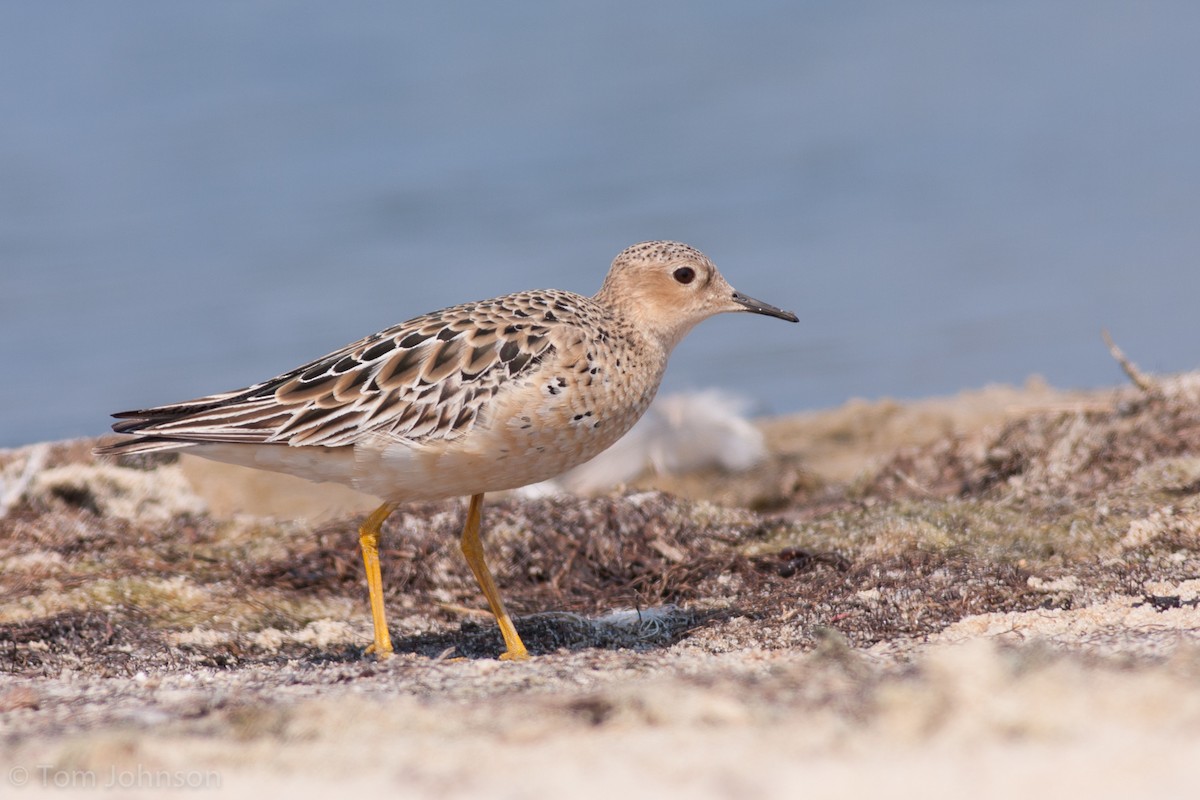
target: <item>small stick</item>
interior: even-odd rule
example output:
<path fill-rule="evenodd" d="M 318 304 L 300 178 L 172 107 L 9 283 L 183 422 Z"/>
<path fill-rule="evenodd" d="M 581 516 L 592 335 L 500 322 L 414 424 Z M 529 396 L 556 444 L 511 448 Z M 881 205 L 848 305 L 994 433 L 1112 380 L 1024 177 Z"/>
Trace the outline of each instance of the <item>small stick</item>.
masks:
<path fill-rule="evenodd" d="M 479 609 L 467 607 L 462 605 L 448 602 L 435 602 L 436 605 L 446 611 L 465 616 L 492 617 L 491 611 L 484 609 Z"/>
<path fill-rule="evenodd" d="M 1115 359 L 1132 382 L 1146 393 L 1158 393 L 1158 384 L 1138 368 L 1123 352 L 1115 343 L 1106 329 L 1102 329 L 1102 335 L 1111 355 Z"/>

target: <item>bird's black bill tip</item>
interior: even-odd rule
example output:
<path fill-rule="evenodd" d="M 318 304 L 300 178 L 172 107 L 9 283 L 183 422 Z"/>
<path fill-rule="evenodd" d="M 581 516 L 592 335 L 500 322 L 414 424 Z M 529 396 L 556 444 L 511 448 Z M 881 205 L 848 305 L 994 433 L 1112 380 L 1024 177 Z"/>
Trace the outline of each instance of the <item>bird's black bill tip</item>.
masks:
<path fill-rule="evenodd" d="M 798 317 L 793 313 L 779 308 L 738 292 L 734 292 L 732 299 L 747 311 L 778 318 L 795 323 L 799 321 Z"/>

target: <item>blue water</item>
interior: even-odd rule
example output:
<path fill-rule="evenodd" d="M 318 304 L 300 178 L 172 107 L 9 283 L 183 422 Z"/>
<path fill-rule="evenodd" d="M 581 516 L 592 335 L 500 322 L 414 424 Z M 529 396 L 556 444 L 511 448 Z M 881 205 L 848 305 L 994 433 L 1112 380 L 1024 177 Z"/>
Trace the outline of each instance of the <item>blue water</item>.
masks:
<path fill-rule="evenodd" d="M 830 406 L 853 396 L 923 396 L 1040 374 L 1062 387 L 1110 385 L 1122 379 L 1099 340 L 1102 326 L 1146 369 L 1172 371 L 1200 366 L 1200 3 L 1017 2 L 459 3 L 452 4 L 239 2 L 13 2 L 0 15 L 0 446 L 103 432 L 110 412 L 233 388 L 275 374 L 393 322 L 456 302 L 542 285 L 595 292 L 613 255 L 634 240 L 675 237 L 705 249 L 738 289 L 799 313 L 799 326 L 743 315 L 707 321 L 676 351 L 666 388 L 725 386 L 753 397 L 762 413 Z"/>

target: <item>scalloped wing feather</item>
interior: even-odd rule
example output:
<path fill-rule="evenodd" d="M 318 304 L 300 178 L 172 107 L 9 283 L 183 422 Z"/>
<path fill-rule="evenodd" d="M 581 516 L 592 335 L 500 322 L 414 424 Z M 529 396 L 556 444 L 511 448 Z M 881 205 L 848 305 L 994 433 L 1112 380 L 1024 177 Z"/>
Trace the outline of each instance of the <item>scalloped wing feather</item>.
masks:
<path fill-rule="evenodd" d="M 545 289 L 455 307 L 409 320 L 267 381 L 242 389 L 166 406 L 117 414 L 113 430 L 142 437 L 105 447 L 103 452 L 122 453 L 164 449 L 164 442 L 186 444 L 221 442 L 333 447 L 353 444 L 364 437 L 381 434 L 418 443 L 458 437 L 471 429 L 485 413 L 490 402 L 512 382 L 533 374 L 553 351 L 564 326 L 571 326 L 592 302 L 572 293 Z"/>

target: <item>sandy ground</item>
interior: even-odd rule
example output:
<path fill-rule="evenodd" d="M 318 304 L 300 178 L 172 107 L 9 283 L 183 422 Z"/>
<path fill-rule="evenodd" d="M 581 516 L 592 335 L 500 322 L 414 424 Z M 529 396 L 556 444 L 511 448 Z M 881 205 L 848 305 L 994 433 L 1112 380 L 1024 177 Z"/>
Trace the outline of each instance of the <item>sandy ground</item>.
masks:
<path fill-rule="evenodd" d="M 627 489 L 593 498 L 497 498 L 485 508 L 485 537 L 494 569 L 534 658 L 521 664 L 497 661 L 500 642 L 455 545 L 464 505 L 456 501 L 403 509 L 385 526 L 384 575 L 396 657 L 380 663 L 362 652 L 370 634 L 354 528 L 371 501 L 349 493 L 196 461 L 103 464 L 89 456 L 91 442 L 60 443 L 0 453 L 0 782 L 5 797 L 96 793 L 149 796 L 191 791 L 246 797 L 279 788 L 301 798 L 341 790 L 377 790 L 400 796 L 479 797 L 571 796 L 828 797 L 1195 796 L 1200 741 L 1200 375 L 1084 395 L 1059 392 L 1036 382 L 915 403 L 857 402 L 826 412 L 759 421 L 772 457 L 748 472 L 645 476 Z"/>

